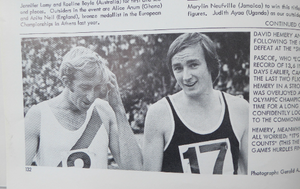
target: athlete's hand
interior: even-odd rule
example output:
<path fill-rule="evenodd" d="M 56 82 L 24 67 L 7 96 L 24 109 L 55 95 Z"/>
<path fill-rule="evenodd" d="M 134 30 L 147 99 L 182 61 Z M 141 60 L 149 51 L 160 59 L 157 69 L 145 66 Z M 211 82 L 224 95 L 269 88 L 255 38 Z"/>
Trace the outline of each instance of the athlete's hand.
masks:
<path fill-rule="evenodd" d="M 110 70 L 109 72 L 109 76 L 108 91 L 109 89 L 108 96 L 108 101 L 110 105 L 114 110 L 118 107 L 123 106 L 123 104 L 121 98 L 117 81 L 115 74 L 113 74 Z"/>

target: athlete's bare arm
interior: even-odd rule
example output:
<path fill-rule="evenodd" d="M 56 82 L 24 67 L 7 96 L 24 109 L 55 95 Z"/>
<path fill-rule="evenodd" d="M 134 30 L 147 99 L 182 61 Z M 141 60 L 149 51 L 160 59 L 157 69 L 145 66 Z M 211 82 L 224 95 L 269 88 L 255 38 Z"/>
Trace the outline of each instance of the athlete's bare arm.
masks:
<path fill-rule="evenodd" d="M 238 174 L 247 174 L 248 160 L 248 139 L 249 117 L 249 106 L 248 102 L 243 99 L 226 94 L 226 99 L 227 101 L 230 114 L 230 118 L 233 128 L 234 131 L 237 137 L 240 142 L 240 155 L 238 165 Z"/>
<path fill-rule="evenodd" d="M 114 158 L 118 165 L 122 168 L 121 160 L 120 159 L 118 135 L 118 131 L 116 119 L 113 111 L 108 102 L 100 99 L 96 99 L 95 102 L 95 106 L 104 125 L 107 132 L 108 132 L 109 138 L 109 147 Z"/>
<path fill-rule="evenodd" d="M 249 128 L 245 129 L 241 140 L 240 154 L 239 163 L 238 161 L 239 165 L 238 174 L 242 174 L 246 175 L 248 171 L 248 129 Z"/>
<path fill-rule="evenodd" d="M 118 139 L 117 141 L 113 141 L 118 143 L 118 151 L 116 155 L 117 157 L 118 155 L 120 160 L 119 164 L 122 169 L 131 170 L 142 170 L 142 157 L 141 150 L 134 135 L 130 126 L 127 119 L 125 110 L 121 99 L 118 86 L 115 75 L 111 72 L 110 83 L 109 85 L 110 89 L 108 96 L 108 101 L 113 111 L 112 120 L 116 120 L 112 122 L 112 131 L 111 133 L 115 136 L 112 136 L 112 140 Z"/>
<path fill-rule="evenodd" d="M 40 111 L 38 107 L 37 106 L 33 106 L 27 113 L 25 117 L 25 141 L 26 161 L 26 165 L 29 166 L 32 164 L 34 156 L 35 156 L 38 150 L 39 139 L 40 133 L 40 122 L 41 124 L 40 117 Z"/>
<path fill-rule="evenodd" d="M 161 100 L 156 103 L 150 107 L 147 113 L 145 123 L 144 141 L 143 148 L 143 170 L 148 171 L 161 171 L 163 159 L 163 154 L 165 145 L 169 138 L 171 133 L 171 126 L 170 111 L 168 110 L 168 106 L 166 106 L 165 101 Z"/>

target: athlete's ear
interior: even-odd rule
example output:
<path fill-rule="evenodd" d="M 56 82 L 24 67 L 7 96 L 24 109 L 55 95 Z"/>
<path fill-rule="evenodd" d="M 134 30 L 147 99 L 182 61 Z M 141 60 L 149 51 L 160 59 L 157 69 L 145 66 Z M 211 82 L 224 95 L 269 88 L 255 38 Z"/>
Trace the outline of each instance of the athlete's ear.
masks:
<path fill-rule="evenodd" d="M 62 79 L 63 85 L 68 88 L 71 89 L 71 83 L 70 79 L 66 76 L 63 76 Z"/>

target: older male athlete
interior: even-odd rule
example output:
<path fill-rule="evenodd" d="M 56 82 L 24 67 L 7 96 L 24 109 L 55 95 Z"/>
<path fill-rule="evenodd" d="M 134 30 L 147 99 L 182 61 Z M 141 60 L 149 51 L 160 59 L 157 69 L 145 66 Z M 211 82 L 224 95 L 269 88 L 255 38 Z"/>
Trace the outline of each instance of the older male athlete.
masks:
<path fill-rule="evenodd" d="M 240 98 L 213 89 L 213 83 L 217 78 L 219 74 L 219 61 L 214 44 L 207 36 L 200 33 L 190 33 L 179 36 L 171 45 L 168 52 L 168 65 L 177 82 L 182 89 L 180 92 L 166 97 L 152 105 L 147 113 L 145 124 L 145 135 L 143 148 L 144 170 L 155 171 L 193 173 L 204 174 L 247 174 L 248 106 L 248 102 Z"/>
<path fill-rule="evenodd" d="M 71 49 L 64 57 L 60 69 L 60 77 L 65 87 L 62 92 L 56 97 L 33 106 L 28 112 L 25 117 L 26 161 L 27 166 L 34 164 L 38 166 L 66 167 L 95 168 L 107 168 L 107 153 L 109 147 L 114 157 L 120 168 L 127 169 L 138 169 L 142 160 L 140 151 L 126 118 L 124 108 L 119 94 L 118 87 L 115 77 L 108 69 L 105 64 L 107 62 L 96 53 L 89 49 L 82 47 L 78 47 Z M 101 98 L 108 98 L 108 102 L 100 99 Z"/>

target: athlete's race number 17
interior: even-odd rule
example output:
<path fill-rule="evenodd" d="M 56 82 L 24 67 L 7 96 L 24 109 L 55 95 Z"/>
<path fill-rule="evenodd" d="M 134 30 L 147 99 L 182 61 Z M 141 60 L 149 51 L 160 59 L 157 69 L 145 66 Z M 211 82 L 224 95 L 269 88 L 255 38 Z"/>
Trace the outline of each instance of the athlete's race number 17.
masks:
<path fill-rule="evenodd" d="M 191 173 L 196 173 L 200 174 L 200 172 L 207 173 L 208 173 L 207 170 L 212 169 L 212 173 L 211 171 L 210 174 L 222 174 L 223 170 L 224 162 L 227 150 L 229 146 L 228 142 L 225 139 L 221 141 L 214 141 L 214 143 L 203 142 L 185 145 L 179 146 L 179 148 L 181 159 L 182 167 L 184 172 Z M 205 159 L 205 163 L 200 164 L 202 163 Z"/>

